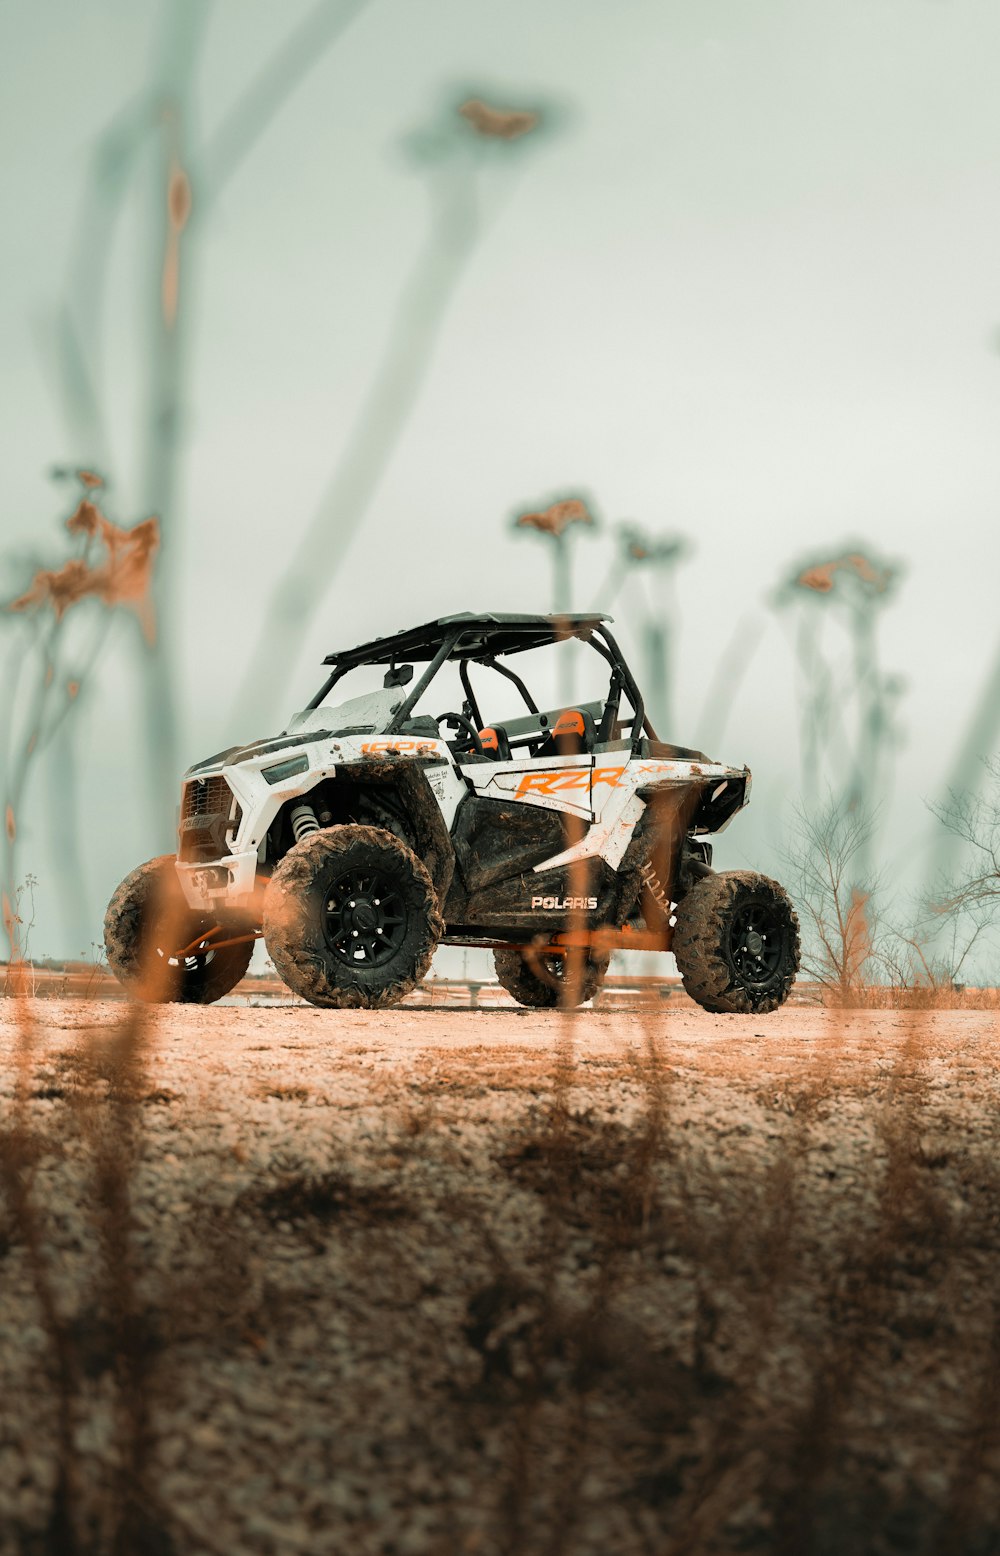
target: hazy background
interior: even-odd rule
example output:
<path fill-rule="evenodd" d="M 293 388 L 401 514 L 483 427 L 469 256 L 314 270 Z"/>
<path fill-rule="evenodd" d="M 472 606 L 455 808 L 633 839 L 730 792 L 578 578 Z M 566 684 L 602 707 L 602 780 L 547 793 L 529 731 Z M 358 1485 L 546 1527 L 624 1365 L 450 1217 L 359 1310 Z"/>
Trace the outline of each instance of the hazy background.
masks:
<path fill-rule="evenodd" d="M 173 492 L 164 523 L 178 606 L 164 618 L 177 667 L 179 764 L 282 726 L 283 715 L 238 713 L 237 694 L 272 593 L 343 452 L 428 228 L 426 178 L 403 142 L 473 93 L 501 107 L 539 107 L 552 131 L 497 150 L 480 177 L 484 228 L 463 269 L 409 421 L 352 536 L 311 547 L 314 575 L 330 574 L 321 609 L 280 656 L 284 716 L 309 699 L 327 650 L 457 609 L 548 609 L 551 560 L 539 536 L 511 534 L 510 515 L 568 490 L 588 493 L 602 528 L 575 536 L 575 604 L 601 606 L 619 520 L 688 536 L 691 551 L 676 569 L 675 741 L 707 740 L 711 677 L 739 619 L 759 642 L 715 754 L 754 768 L 754 803 L 719 843 L 719 862 L 781 872 L 780 847 L 801 779 L 795 669 L 788 618 L 769 603 L 791 565 L 859 543 L 904 570 L 879 619 L 882 665 L 906 679 L 896 708 L 900 739 L 883 851 L 889 873 L 912 877 L 932 832 L 924 801 L 939 795 L 998 643 L 1000 365 L 994 333 L 1000 317 L 1000 11 L 991 0 L 753 0 L 621 0 L 370 0 L 293 86 L 207 205 L 200 200 L 198 160 L 246 89 L 315 5 L 220 0 L 205 7 L 182 124 L 193 211 L 181 247 L 183 395 Z M 64 558 L 66 499 L 45 477 L 53 462 L 96 462 L 110 479 L 109 511 L 129 525 L 160 504 L 150 486 L 148 376 L 159 271 L 162 135 L 141 146 L 109 245 L 98 375 L 108 446 L 96 450 L 65 417 L 56 319 L 73 267 L 94 144 L 116 112 L 154 83 L 180 7 L 122 0 L 1 3 L 0 443 L 5 484 L 0 580 L 8 598 L 25 586 L 37 558 Z M 34 954 L 75 955 L 98 939 L 105 900 L 128 868 L 169 846 L 174 816 L 152 815 L 137 630 L 122 612 L 71 720 L 78 784 L 68 796 L 36 766 L 19 823 L 20 869 L 38 876 Z M 68 900 L 57 857 L 68 823 L 83 840 L 84 903 Z M 639 660 L 638 620 L 645 583 L 636 575 L 613 606 L 623 644 Z"/>

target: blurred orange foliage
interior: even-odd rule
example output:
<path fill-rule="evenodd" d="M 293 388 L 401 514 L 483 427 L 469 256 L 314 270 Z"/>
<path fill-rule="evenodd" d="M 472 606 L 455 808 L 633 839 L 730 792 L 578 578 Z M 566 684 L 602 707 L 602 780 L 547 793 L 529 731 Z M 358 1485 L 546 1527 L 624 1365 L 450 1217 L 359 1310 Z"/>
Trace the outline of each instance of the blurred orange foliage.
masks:
<path fill-rule="evenodd" d="M 21 612 L 51 604 L 57 620 L 61 620 L 69 608 L 85 598 L 96 597 L 108 606 L 125 605 L 133 609 L 139 618 L 146 641 L 152 643 L 155 637 L 155 619 L 151 591 L 153 564 L 160 538 L 158 521 L 154 516 L 142 521 L 130 529 L 121 528 L 106 518 L 95 504 L 84 497 L 65 524 L 71 534 L 81 534 L 102 545 L 106 554 L 100 562 L 92 563 L 86 557 L 72 558 L 56 570 L 38 569 L 28 590 L 9 604 L 9 610 Z"/>

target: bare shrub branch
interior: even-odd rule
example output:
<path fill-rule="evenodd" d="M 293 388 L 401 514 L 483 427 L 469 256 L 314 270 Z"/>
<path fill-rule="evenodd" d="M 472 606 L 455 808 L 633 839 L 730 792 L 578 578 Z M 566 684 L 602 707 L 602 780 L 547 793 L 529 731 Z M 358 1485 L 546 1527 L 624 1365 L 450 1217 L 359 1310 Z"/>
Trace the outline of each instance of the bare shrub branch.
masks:
<path fill-rule="evenodd" d="M 940 887 L 933 908 L 943 916 L 965 911 L 982 912 L 991 920 L 1000 908 L 1000 756 L 995 756 L 984 763 L 991 782 L 986 791 L 950 791 L 948 801 L 931 807 L 934 815 L 962 847 L 965 862 L 963 871 Z"/>
<path fill-rule="evenodd" d="M 878 882 L 861 871 L 861 863 L 871 843 L 874 827 L 870 814 L 831 799 L 822 810 L 814 814 L 800 811 L 785 857 L 794 883 L 794 893 L 804 926 L 803 969 L 844 1004 L 856 1004 L 873 975 L 873 900 Z"/>

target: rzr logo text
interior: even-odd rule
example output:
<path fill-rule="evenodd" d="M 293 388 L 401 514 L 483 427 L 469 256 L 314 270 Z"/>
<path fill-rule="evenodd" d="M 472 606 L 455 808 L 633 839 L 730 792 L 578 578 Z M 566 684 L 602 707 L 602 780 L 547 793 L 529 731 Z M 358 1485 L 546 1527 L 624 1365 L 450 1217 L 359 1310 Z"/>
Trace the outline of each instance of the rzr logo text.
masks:
<path fill-rule="evenodd" d="M 570 791 L 586 790 L 601 783 L 615 787 L 627 769 L 620 767 L 606 767 L 593 769 L 585 768 L 528 773 L 521 779 L 515 797 L 519 798 L 528 794 L 550 796 Z"/>

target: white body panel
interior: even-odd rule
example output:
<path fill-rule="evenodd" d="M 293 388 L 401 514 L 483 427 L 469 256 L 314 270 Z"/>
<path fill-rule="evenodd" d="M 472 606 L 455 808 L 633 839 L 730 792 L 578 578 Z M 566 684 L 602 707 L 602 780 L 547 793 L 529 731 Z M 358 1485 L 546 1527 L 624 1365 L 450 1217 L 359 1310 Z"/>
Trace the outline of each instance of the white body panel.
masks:
<path fill-rule="evenodd" d="M 362 733 L 334 736 L 320 734 L 325 722 L 387 723 L 399 692 L 376 692 L 331 710 L 321 708 L 298 715 L 292 724 L 300 737 L 315 725 L 319 739 L 289 744 L 270 743 L 272 749 L 246 754 L 236 761 L 198 769 L 187 782 L 223 776 L 243 813 L 226 835 L 227 853 L 217 861 L 178 862 L 177 871 L 190 907 L 205 910 L 248 907 L 253 900 L 257 867 L 269 829 L 280 809 L 290 800 L 301 797 L 304 803 L 317 784 L 354 764 L 385 756 L 439 759 L 423 769 L 450 833 L 461 801 L 470 791 L 484 798 L 565 812 L 590 823 L 581 842 L 533 867 L 537 873 L 581 859 L 600 858 L 617 870 L 646 803 L 637 791 L 690 785 L 693 781 L 744 782 L 749 797 L 749 773 L 717 763 L 634 758 L 627 748 L 569 757 L 532 758 L 526 753 L 505 762 L 458 762 L 442 738 Z M 264 775 L 267 769 L 304 757 L 303 770 L 271 784 Z"/>
<path fill-rule="evenodd" d="M 479 796 L 569 812 L 589 821 L 592 817 L 591 800 L 591 772 L 594 758 L 589 755 L 565 758 L 558 757 L 533 759 L 526 754 L 507 761 L 469 763 L 460 770 Z"/>
<path fill-rule="evenodd" d="M 310 791 L 320 782 L 335 775 L 339 768 L 384 754 L 422 756 L 434 755 L 442 758 L 442 765 L 425 769 L 449 831 L 460 800 L 468 791 L 443 740 L 361 734 L 349 736 L 334 736 L 251 755 L 237 762 L 199 770 L 188 782 L 221 775 L 235 795 L 243 814 L 236 829 L 225 834 L 230 853 L 218 861 L 230 874 L 229 884 L 209 886 L 212 861 L 178 862 L 176 867 L 188 904 L 193 908 L 211 908 L 223 901 L 236 908 L 249 906 L 253 896 L 258 855 L 269 829 L 280 809 L 291 799 L 301 797 L 307 802 Z M 308 766 L 300 773 L 270 784 L 263 771 L 304 755 Z"/>
<path fill-rule="evenodd" d="M 595 822 L 578 844 L 534 867 L 536 873 L 588 858 L 603 858 L 613 870 L 618 868 L 646 802 L 639 794 L 639 790 L 688 787 L 694 779 L 715 778 L 724 783 L 735 777 L 744 778 L 745 774 L 720 764 L 631 758 L 627 751 L 597 754 L 591 776 L 591 801 Z"/>

